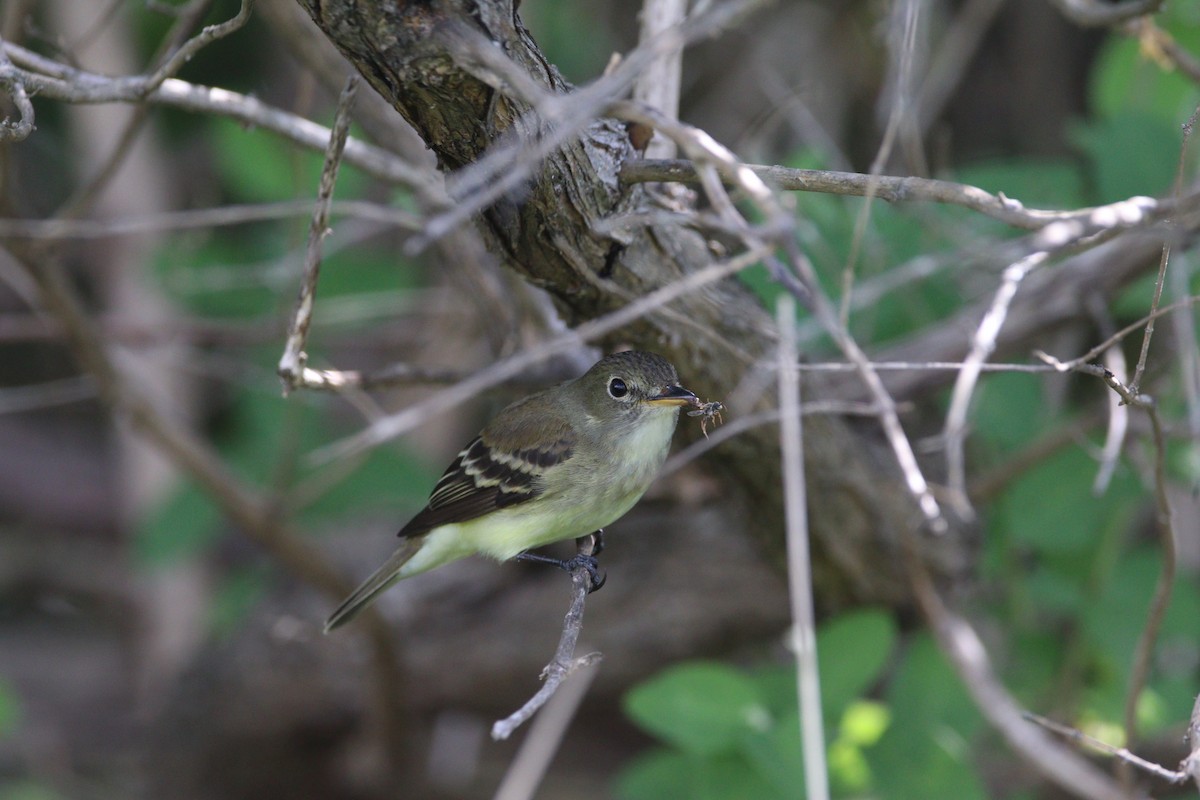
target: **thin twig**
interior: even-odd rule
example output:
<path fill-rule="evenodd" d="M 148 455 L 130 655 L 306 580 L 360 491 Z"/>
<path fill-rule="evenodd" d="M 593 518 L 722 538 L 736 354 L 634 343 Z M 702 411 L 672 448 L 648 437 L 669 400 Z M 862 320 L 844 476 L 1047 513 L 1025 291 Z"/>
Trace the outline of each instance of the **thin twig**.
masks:
<path fill-rule="evenodd" d="M 351 122 L 350 114 L 359 80 L 357 76 L 350 76 L 338 99 L 333 127 L 325 158 L 316 205 L 312 216 L 299 294 L 281 358 L 278 365 L 278 374 L 283 379 L 284 394 L 308 382 L 306 366 L 307 356 L 303 349 L 312 316 L 321 260 L 321 242 L 330 231 L 328 227 L 332 197 Z"/>
<path fill-rule="evenodd" d="M 1200 296 L 1191 296 L 1161 307 L 1119 330 L 1080 356 L 1065 362 L 1047 356 L 1039 351 L 1033 353 L 1057 371 L 1062 372 L 1077 368 L 1102 356 L 1103 353 L 1131 334 L 1142 328 L 1149 322 L 1174 311 L 1200 304 Z"/>
<path fill-rule="evenodd" d="M 991 305 L 975 332 L 970 350 L 955 382 L 943 432 L 946 453 L 947 481 L 951 501 L 960 515 L 967 519 L 973 518 L 974 514 L 966 490 L 965 446 L 967 419 L 971 401 L 983 364 L 994 349 L 1009 308 L 1023 279 L 1031 272 L 1046 261 L 1048 253 L 1039 251 L 1004 269 L 1001 286 L 996 291 Z"/>
<path fill-rule="evenodd" d="M 678 118 L 682 70 L 683 48 L 675 48 L 654 58 L 648 66 L 634 81 L 632 96 L 635 101 L 657 108 L 668 117 Z M 688 4 L 686 0 L 645 0 L 640 14 L 639 45 L 648 43 L 658 36 L 668 34 L 685 20 Z M 676 145 L 673 141 L 656 133 L 645 149 L 646 156 L 654 158 L 674 158 Z"/>
<path fill-rule="evenodd" d="M 1115 393 L 1107 393 L 1108 421 L 1104 444 L 1100 454 L 1100 464 L 1093 482 L 1092 492 L 1097 498 L 1103 494 L 1115 473 L 1124 444 L 1129 425 L 1129 409 Z M 1103 298 L 1098 292 L 1092 292 L 1085 299 L 1099 330 L 1104 334 L 1111 335 L 1114 325 Z M 1128 379 L 1127 365 L 1123 349 L 1119 347 L 1109 347 L 1103 354 L 1105 366 L 1123 381 Z"/>
<path fill-rule="evenodd" d="M 24 140 L 33 132 L 35 125 L 35 113 L 24 82 L 9 57 L 6 43 L 0 38 L 0 86 L 6 90 L 17 109 L 18 119 L 15 123 L 6 118 L 0 124 L 0 141 L 18 142 Z"/>
<path fill-rule="evenodd" d="M 603 656 L 596 651 L 577 658 L 574 653 L 581 630 L 586 598 L 592 587 L 590 575 L 585 567 L 581 566 L 571 571 L 572 589 L 572 601 L 564 621 L 562 633 L 553 659 L 544 669 L 542 675 L 545 683 L 521 708 L 494 724 L 491 733 L 493 739 L 498 740 L 506 739 L 545 704 L 569 676 L 582 667 L 597 663 Z M 589 535 L 578 539 L 577 550 L 579 556 L 592 556 L 595 546 L 595 536 Z"/>
<path fill-rule="evenodd" d="M 27 412 L 97 398 L 95 383 L 88 374 L 75 377 L 65 378 L 41 383 L 21 386 L 8 386 L 0 388 L 0 415 Z"/>
<path fill-rule="evenodd" d="M 151 233 L 235 226 L 312 215 L 313 203 L 311 198 L 254 204 L 235 204 L 210 208 L 186 209 L 104 220 L 63 218 L 45 219 L 26 219 L 0 218 L 0 237 L 16 239 L 67 240 L 99 240 Z M 413 214 L 372 201 L 333 201 L 329 215 L 365 220 L 410 231 L 419 230 L 419 223 Z"/>
<path fill-rule="evenodd" d="M 136 104 L 122 124 L 120 132 L 111 139 L 114 143 L 108 155 L 97 162 L 100 166 L 60 204 L 54 216 L 61 219 L 78 217 L 93 204 L 121 169 L 131 154 L 142 130 L 150 118 L 150 107 L 145 104 Z M 170 30 L 164 37 L 151 63 L 165 64 L 187 41 L 192 30 L 211 9 L 212 0 L 190 0 L 181 6 L 170 10 L 175 19 Z M 83 52 L 84 46 L 80 43 L 87 40 L 89 34 L 70 47 L 69 52 Z M 94 25 L 97 37 L 104 22 L 101 17 Z"/>
<path fill-rule="evenodd" d="M 942 118 L 942 111 L 967 73 L 996 16 L 1004 4 L 1004 0 L 970 0 L 957 7 L 954 17 L 940 38 L 938 50 L 934 54 L 918 91 L 915 111 L 919 132 L 924 136 L 936 121 Z"/>
<path fill-rule="evenodd" d="M 142 90 L 145 95 L 151 93 L 173 76 L 204 47 L 241 29 L 248 22 L 254 0 L 242 0 L 238 13 L 232 18 L 221 23 L 207 26 L 186 42 L 173 54 L 165 62 L 159 69 L 147 76 Z"/>
<path fill-rule="evenodd" d="M 1173 196 L 1178 199 L 1182 191 L 1183 176 L 1186 163 L 1187 147 L 1197 119 L 1200 114 L 1200 108 L 1197 108 L 1186 123 L 1182 127 L 1183 132 L 1174 179 Z M 1136 393 L 1144 375 L 1150 346 L 1155 327 L 1153 317 L 1147 322 L 1131 385 Z M 1171 243 L 1168 239 L 1163 245 L 1151 305 L 1151 314 L 1158 309 L 1165 283 L 1171 250 Z"/>
<path fill-rule="evenodd" d="M 1151 342 L 1155 328 L 1155 318 L 1154 313 L 1158 308 L 1161 298 L 1171 251 L 1171 246 L 1168 240 L 1163 246 L 1161 253 L 1158 271 L 1156 276 L 1151 306 L 1151 314 L 1146 323 L 1138 359 L 1135 369 L 1133 379 L 1130 385 L 1136 393 L 1145 372 Z"/>
<path fill-rule="evenodd" d="M 1142 16 L 1154 13 L 1161 7 L 1163 0 L 1124 0 L 1124 2 L 1109 3 L 1096 0 L 1049 0 L 1064 16 L 1079 25 L 1090 27 L 1112 26 Z"/>
<path fill-rule="evenodd" d="M 1169 770 L 1156 763 L 1148 761 L 1134 754 L 1124 747 L 1118 748 L 1089 735 L 1073 727 L 1068 726 L 1032 712 L 1025 712 L 1024 717 L 1029 721 L 1054 732 L 1072 741 L 1086 746 L 1096 751 L 1121 760 L 1148 773 L 1172 783 L 1182 783 L 1189 777 L 1187 772 Z"/>
<path fill-rule="evenodd" d="M 858 210 L 849 253 L 842 271 L 841 296 L 838 319 L 843 328 L 848 325 L 858 258 L 866 233 L 877 185 L 877 178 L 885 169 L 901 126 L 909 114 L 911 102 L 913 66 L 921 4 L 916 0 L 904 0 L 893 6 L 904 18 L 898 56 L 891 60 L 896 66 L 891 95 L 892 104 L 883 137 L 869 170 L 869 177 L 863 203 Z"/>
<path fill-rule="evenodd" d="M 608 112 L 619 118 L 649 125 L 673 138 L 695 163 L 709 165 L 725 180 L 731 182 L 747 195 L 767 220 L 761 228 L 752 228 L 734 208 L 720 186 L 710 179 L 702 184 L 715 206 L 724 207 L 723 215 L 733 224 L 741 226 L 741 237 L 750 247 L 777 245 L 785 250 L 797 274 L 789 273 L 775 258 L 767 257 L 766 263 L 774 278 L 800 301 L 809 304 L 820 324 L 826 329 L 849 360 L 854 363 L 879 409 L 880 423 L 897 459 L 907 486 L 932 529 L 939 533 L 948 530 L 948 524 L 922 472 L 898 417 L 895 403 L 863 350 L 840 322 L 833 304 L 821 288 L 814 266 L 798 249 L 794 235 L 794 220 L 762 179 L 742 163 L 726 148 L 703 131 L 666 118 L 654 110 L 631 102 L 619 101 L 609 105 Z"/>
<path fill-rule="evenodd" d="M 862 197 L 874 186 L 874 196 L 888 202 L 931 202 L 964 207 L 1018 228 L 1037 230 L 1054 221 L 1086 220 L 1092 218 L 1106 206 L 1061 211 L 1026 208 L 1020 201 L 1001 194 L 996 195 L 974 186 L 949 181 L 915 177 L 903 177 L 761 165 L 744 165 L 769 184 L 781 190 L 813 192 Z M 699 180 L 694 164 L 687 160 L 643 160 L 626 160 L 618 176 L 624 183 L 665 182 L 672 181 L 695 185 Z M 1118 202 L 1125 204 L 1133 201 L 1144 205 L 1148 214 L 1161 218 L 1175 206 L 1175 201 L 1136 197 Z"/>
<path fill-rule="evenodd" d="M 814 268 L 807 259 L 793 252 L 792 261 L 808 290 L 816 317 L 831 335 L 842 352 L 855 366 L 869 394 L 880 409 L 879 423 L 897 460 L 909 492 L 914 498 L 927 522 L 935 533 L 943 533 L 949 530 L 949 525 L 924 476 L 908 438 L 900 421 L 895 400 L 888 391 L 871 361 L 849 332 L 840 324 L 832 302 L 822 289 Z"/>
<path fill-rule="evenodd" d="M 549 701 L 543 711 L 537 717 L 496 791 L 493 800 L 532 800 L 558 748 L 561 744 L 567 729 L 598 671 L 598 663 L 590 663 L 575 670 L 573 680 L 564 683 Z"/>
<path fill-rule="evenodd" d="M 148 103 L 230 118 L 253 127 L 271 131 L 309 149 L 320 151 L 328 145 L 330 130 L 301 116 L 273 107 L 255 98 L 225 89 L 198 85 L 171 77 L 149 93 L 145 91 L 147 80 L 145 76 L 112 77 L 77 69 L 45 57 L 33 51 L 10 43 L 7 49 L 26 87 L 44 97 L 72 103 Z M 386 182 L 409 186 L 419 186 L 433 194 L 445 196 L 438 186 L 440 182 L 424 170 L 412 166 L 392 153 L 351 137 L 346 146 L 345 160 L 370 175 Z"/>
<path fill-rule="evenodd" d="M 779 330 L 778 362 L 780 427 L 784 491 L 789 592 L 793 622 L 793 642 L 797 663 L 796 674 L 806 793 L 806 797 L 815 800 L 828 800 L 829 791 L 817 651 L 803 455 L 803 432 L 800 409 L 800 373 L 795 368 L 798 358 L 796 350 L 795 303 L 789 294 L 781 294 L 776 304 L 776 319 Z"/>
<path fill-rule="evenodd" d="M 777 409 L 773 409 L 735 418 L 717 428 L 710 434 L 693 442 L 667 460 L 659 474 L 660 478 L 669 476 L 721 444 L 747 431 L 763 425 L 778 423 L 781 414 Z M 878 415 L 878 408 L 871 404 L 849 401 L 813 401 L 800 404 L 801 416 L 818 415 L 828 415 L 869 417 Z"/>

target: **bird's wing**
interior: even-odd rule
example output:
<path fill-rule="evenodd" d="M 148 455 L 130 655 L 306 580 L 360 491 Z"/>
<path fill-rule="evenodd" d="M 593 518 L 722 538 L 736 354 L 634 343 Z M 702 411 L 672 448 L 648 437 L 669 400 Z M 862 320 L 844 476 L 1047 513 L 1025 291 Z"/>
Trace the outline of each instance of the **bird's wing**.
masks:
<path fill-rule="evenodd" d="M 505 410 L 462 450 L 434 487 L 427 505 L 398 534 L 403 537 L 418 537 L 444 524 L 468 521 L 496 510 L 528 501 L 540 495 L 546 489 L 542 478 L 546 472 L 571 458 L 575 449 L 576 435 L 566 418 L 557 414 L 543 415 L 529 425 L 512 425 L 513 417 L 505 418 L 517 405 Z M 537 442 L 532 446 L 520 446 L 530 442 Z M 536 423 L 536 431 L 527 429 Z"/>

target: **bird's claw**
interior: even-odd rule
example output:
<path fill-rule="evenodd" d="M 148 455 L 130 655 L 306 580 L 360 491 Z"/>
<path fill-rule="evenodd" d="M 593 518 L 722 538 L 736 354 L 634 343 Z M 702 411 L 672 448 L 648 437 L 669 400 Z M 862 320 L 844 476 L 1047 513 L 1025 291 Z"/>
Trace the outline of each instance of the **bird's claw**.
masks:
<path fill-rule="evenodd" d="M 594 555 L 588 555 L 578 554 L 568 559 L 560 559 L 533 553 L 525 552 L 517 555 L 515 560 L 536 563 L 551 564 L 570 573 L 577 569 L 583 569 L 587 574 L 590 582 L 588 593 L 595 592 L 603 586 L 607 578 L 606 573 L 601 573 L 598 563 Z"/>
<path fill-rule="evenodd" d="M 573 572 L 577 569 L 582 569 L 587 573 L 589 580 L 588 594 L 599 590 L 605 583 L 608 575 L 600 572 L 597 560 L 593 555 L 577 555 L 561 562 L 562 568 L 569 572 Z"/>

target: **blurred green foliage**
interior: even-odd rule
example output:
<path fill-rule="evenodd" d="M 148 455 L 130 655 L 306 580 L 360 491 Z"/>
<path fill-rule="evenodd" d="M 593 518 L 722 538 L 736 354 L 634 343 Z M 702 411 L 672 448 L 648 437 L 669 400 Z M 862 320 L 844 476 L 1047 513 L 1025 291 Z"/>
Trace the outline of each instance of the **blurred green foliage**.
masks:
<path fill-rule="evenodd" d="M 18 698 L 13 688 L 4 680 L 0 678 L 0 738 L 4 738 L 12 735 L 16 732 L 20 717 Z"/>
<path fill-rule="evenodd" d="M 0 783 L 0 800 L 60 800 L 64 796 L 49 787 L 34 781 L 21 780 L 8 783 Z"/>
<path fill-rule="evenodd" d="M 318 529 L 336 520 L 382 513 L 400 518 L 422 502 L 439 473 L 400 443 L 376 449 L 354 461 L 332 468 L 309 465 L 306 455 L 356 429 L 337 422 L 337 398 L 302 391 L 284 399 L 274 370 L 281 353 L 284 326 L 297 290 L 309 220 L 304 217 L 223 229 L 220 235 L 179 236 L 154 256 L 151 266 L 163 289 L 183 312 L 197 320 L 275 331 L 264 345 L 252 340 L 238 351 L 238 380 L 228 382 L 217 413 L 209 422 L 209 437 L 225 464 L 248 485 L 278 501 L 279 509 L 299 530 Z M 339 252 L 338 228 L 353 224 L 335 217 L 322 263 L 316 308 L 307 349 L 310 365 L 328 363 L 321 332 L 334 329 L 340 334 L 370 326 L 380 309 L 395 309 L 424 288 L 425 280 L 419 269 L 385 246 L 358 246 Z M 315 197 L 323 157 L 223 119 L 202 119 L 223 202 L 258 204 Z M 134 556 L 147 568 L 181 559 L 204 557 L 227 538 L 226 522 L 207 489 L 184 480 L 137 523 Z M 271 573 L 251 564 L 228 569 L 209 615 L 212 628 L 218 633 L 232 630 L 269 585 Z M 353 168 L 342 167 L 335 194 L 336 198 L 362 196 L 367 182 Z M 212 368 L 219 374 L 231 363 Z"/>
<path fill-rule="evenodd" d="M 1094 495 L 1100 435 L 1066 443 L 1015 472 L 983 512 L 983 552 L 973 610 L 1004 638 L 991 652 L 1004 683 L 1031 709 L 1068 721 L 1119 745 L 1131 663 L 1163 563 L 1153 524 L 1153 490 L 1146 487 L 1146 461 L 1120 463 L 1108 487 Z M 887 618 L 872 612 L 838 615 L 823 626 L 818 637 L 829 766 L 835 796 L 986 798 L 982 755 L 998 743 L 933 642 L 925 635 L 900 636 Z M 793 671 L 779 666 L 745 667 L 699 662 L 678 665 L 632 690 L 625 699 L 628 717 L 662 744 L 632 761 L 617 779 L 618 795 L 629 800 L 674 796 L 710 798 L 796 798 L 804 795 Z M 947 177 L 1042 208 L 1073 208 L 1171 192 L 1183 141 L 1181 129 L 1200 101 L 1195 84 L 1155 63 L 1148 43 L 1113 34 L 1104 44 L 1090 79 L 1091 116 L 1076 121 L 1069 132 L 1077 157 L 1055 161 L 1010 159 L 967 165 Z M 979 283 L 972 270 L 999 271 L 1005 264 L 976 262 L 981 242 L 1023 235 L 987 219 L 938 205 L 894 207 L 876 200 L 855 262 L 856 294 L 867 296 L 877 277 L 894 282 L 851 316 L 854 334 L 874 347 L 905 336 L 990 295 L 992 283 Z M 984 376 L 974 401 L 972 439 L 975 470 L 999 469 L 1099 406 L 1106 390 L 1092 379 L 997 373 Z M 1183 730 L 1200 680 L 1196 619 L 1200 619 L 1200 589 L 1192 576 L 1177 576 L 1147 687 L 1137 708 L 1141 734 Z M 801 241 L 831 295 L 838 298 L 863 200 L 802 193 L 796 197 Z M 1192 53 L 1200 49 L 1200 5 L 1176 3 L 1157 19 L 1165 31 Z M 1150 310 L 1154 277 L 1149 275 L 1126 289 L 1111 307 L 1121 324 L 1139 319 Z M 1198 485 L 1200 450 L 1183 438 L 1169 445 L 1169 472 L 1182 487 Z M 780 290 L 764 267 L 742 274 L 743 281 L 770 305 Z M 1168 418 L 1184 418 L 1181 387 L 1167 384 L 1159 407 Z M 805 345 L 814 361 L 832 354 L 830 341 L 815 336 Z M 799 154 L 790 166 L 823 168 L 810 154 Z M 1200 293 L 1200 279 L 1192 269 L 1189 292 Z M 898 271 L 910 268 L 912 280 L 895 281 Z M 1066 393 L 1050 386 L 1066 380 Z"/>

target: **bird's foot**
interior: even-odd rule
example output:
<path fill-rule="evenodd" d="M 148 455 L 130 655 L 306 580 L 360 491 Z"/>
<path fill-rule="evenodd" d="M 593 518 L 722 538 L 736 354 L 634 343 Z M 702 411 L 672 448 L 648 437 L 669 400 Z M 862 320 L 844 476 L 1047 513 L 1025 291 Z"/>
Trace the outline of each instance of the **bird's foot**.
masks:
<path fill-rule="evenodd" d="M 601 573 L 596 558 L 592 555 L 584 555 L 580 554 L 567 559 L 559 559 L 535 553 L 524 552 L 517 555 L 514 560 L 535 563 L 552 564 L 570 573 L 577 569 L 582 569 L 587 573 L 590 583 L 589 594 L 600 589 L 606 581 L 606 574 Z"/>

